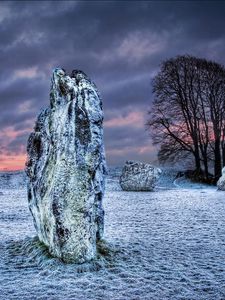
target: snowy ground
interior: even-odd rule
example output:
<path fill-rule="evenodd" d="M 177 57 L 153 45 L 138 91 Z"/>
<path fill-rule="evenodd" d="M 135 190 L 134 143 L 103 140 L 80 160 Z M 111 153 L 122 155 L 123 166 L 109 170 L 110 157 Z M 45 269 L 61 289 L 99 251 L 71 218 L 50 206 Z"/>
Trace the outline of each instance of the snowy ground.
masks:
<path fill-rule="evenodd" d="M 35 247 L 38 243 L 34 237 L 35 233 L 30 214 L 27 207 L 26 191 L 24 185 L 24 177 L 21 173 L 0 175 L 0 232 L 1 236 L 0 245 L 0 299 L 8 300 L 13 299 L 64 299 L 87 300 L 95 299 L 111 300 L 189 299 L 210 299 L 214 300 L 225 299 L 225 193 L 217 191 L 215 187 L 207 187 L 203 185 L 191 184 L 181 178 L 173 183 L 174 175 L 172 171 L 165 171 L 155 192 L 122 192 L 118 184 L 119 169 L 109 174 L 105 199 L 105 239 L 110 244 L 109 248 L 98 262 L 99 270 L 88 271 L 81 273 L 75 265 L 63 265 L 59 261 L 48 256 L 45 249 Z"/>

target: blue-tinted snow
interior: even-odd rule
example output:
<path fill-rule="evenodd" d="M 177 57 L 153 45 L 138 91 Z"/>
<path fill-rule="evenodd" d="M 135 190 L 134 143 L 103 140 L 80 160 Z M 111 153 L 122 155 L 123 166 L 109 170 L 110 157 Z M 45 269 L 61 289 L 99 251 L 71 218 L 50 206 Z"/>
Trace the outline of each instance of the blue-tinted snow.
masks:
<path fill-rule="evenodd" d="M 102 267 L 97 271 L 89 271 L 79 273 L 77 267 L 73 265 L 63 265 L 58 261 L 49 257 L 43 249 L 33 247 L 38 243 L 31 239 L 35 234 L 30 213 L 27 204 L 26 191 L 22 183 L 24 178 L 22 173 L 12 174 L 3 180 L 1 174 L 0 182 L 0 299 L 8 300 L 13 299 L 83 299 L 87 300 L 98 299 L 112 300 L 177 299 L 225 299 L 225 193 L 217 191 L 215 187 L 205 188 L 204 186 L 190 185 L 180 179 L 175 187 L 173 183 L 174 175 L 170 172 L 166 172 L 154 192 L 122 192 L 118 184 L 118 177 L 119 171 L 109 173 L 106 195 L 104 201 L 106 214 L 105 219 L 105 238 L 112 246 L 112 250 L 109 256 L 103 259 Z"/>

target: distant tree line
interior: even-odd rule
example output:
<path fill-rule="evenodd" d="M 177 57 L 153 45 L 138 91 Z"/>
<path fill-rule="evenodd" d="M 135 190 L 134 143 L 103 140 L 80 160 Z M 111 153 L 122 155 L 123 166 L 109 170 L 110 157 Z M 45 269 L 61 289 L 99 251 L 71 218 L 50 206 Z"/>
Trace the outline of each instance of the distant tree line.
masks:
<path fill-rule="evenodd" d="M 147 123 L 147 127 L 150 131 L 154 143 L 159 145 L 158 157 L 160 162 L 175 161 L 189 156 L 193 157 L 197 174 L 203 174 L 207 181 L 209 177 L 209 165 L 213 165 L 214 171 L 214 181 L 217 181 L 221 174 L 222 166 L 225 166 L 225 67 L 215 62 L 187 55 L 173 58 L 162 63 L 160 71 L 153 79 L 153 90 L 154 98 L 152 106 L 149 112 L 149 119 Z"/>

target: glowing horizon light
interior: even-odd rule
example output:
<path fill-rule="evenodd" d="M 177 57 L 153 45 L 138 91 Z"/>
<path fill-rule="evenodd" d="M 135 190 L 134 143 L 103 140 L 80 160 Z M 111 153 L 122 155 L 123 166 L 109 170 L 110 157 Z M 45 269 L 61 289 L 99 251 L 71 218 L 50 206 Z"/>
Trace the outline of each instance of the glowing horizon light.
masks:
<path fill-rule="evenodd" d="M 25 168 L 26 154 L 21 154 L 19 155 L 1 155 L 0 158 L 0 172 L 5 171 L 13 171 L 22 170 Z"/>

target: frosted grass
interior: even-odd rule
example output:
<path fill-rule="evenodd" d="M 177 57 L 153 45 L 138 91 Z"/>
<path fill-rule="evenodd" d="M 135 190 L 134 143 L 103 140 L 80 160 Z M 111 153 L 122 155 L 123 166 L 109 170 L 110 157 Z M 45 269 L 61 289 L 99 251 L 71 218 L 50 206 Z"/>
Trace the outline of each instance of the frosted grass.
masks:
<path fill-rule="evenodd" d="M 31 217 L 28 208 L 25 188 L 21 183 L 21 174 L 10 175 L 8 179 L 0 180 L 0 231 L 1 235 L 0 246 L 0 299 L 74 299 L 78 300 L 97 299 L 129 300 L 170 299 L 221 299 L 225 299 L 225 193 L 217 191 L 214 187 L 207 188 L 197 185 L 188 185 L 187 181 L 178 180 L 178 188 L 173 185 L 174 176 L 168 176 L 163 178 L 154 192 L 122 192 L 118 184 L 118 176 L 110 172 L 104 204 L 106 213 L 105 236 L 106 243 L 100 247 L 101 253 L 96 261 L 81 267 L 73 265 L 64 265 L 60 261 L 49 256 L 47 251 L 36 239 Z"/>

